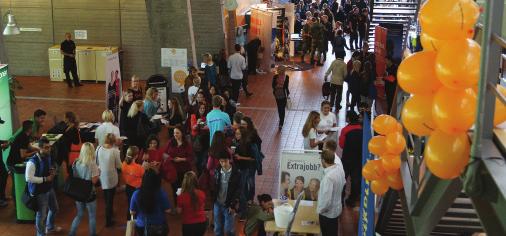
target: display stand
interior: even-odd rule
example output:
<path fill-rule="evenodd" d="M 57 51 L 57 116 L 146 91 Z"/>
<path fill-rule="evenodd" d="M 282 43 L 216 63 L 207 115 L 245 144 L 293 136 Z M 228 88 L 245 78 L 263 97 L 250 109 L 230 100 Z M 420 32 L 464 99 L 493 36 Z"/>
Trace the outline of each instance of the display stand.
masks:
<path fill-rule="evenodd" d="M 168 110 L 167 102 L 169 97 L 168 90 L 167 85 L 168 87 L 168 82 L 167 78 L 162 75 L 158 74 L 157 75 L 153 75 L 148 78 L 147 83 L 147 88 L 151 88 L 152 87 L 157 89 L 158 90 L 159 98 L 157 102 L 159 106 L 158 111 L 157 109 L 157 114 L 167 114 Z"/>

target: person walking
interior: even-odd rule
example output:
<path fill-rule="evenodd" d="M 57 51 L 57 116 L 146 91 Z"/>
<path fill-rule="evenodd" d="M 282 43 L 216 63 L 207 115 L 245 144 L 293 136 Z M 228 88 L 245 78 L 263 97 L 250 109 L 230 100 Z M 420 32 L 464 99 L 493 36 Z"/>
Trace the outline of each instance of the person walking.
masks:
<path fill-rule="evenodd" d="M 177 198 L 177 212 L 182 215 L 182 236 L 204 236 L 206 229 L 206 213 L 204 209 L 206 196 L 204 192 L 196 188 L 198 187 L 197 175 L 193 171 L 185 172 L 182 184 L 181 194 Z"/>
<path fill-rule="evenodd" d="M 359 108 L 358 107 L 358 106 L 361 101 L 360 94 L 361 96 L 361 79 L 360 72 L 362 63 L 358 60 L 354 60 L 356 61 L 353 61 L 353 68 L 348 78 L 349 91 L 350 91 L 352 97 L 351 99 L 351 103 L 349 107 L 350 110 L 354 111 L 355 107 Z"/>
<path fill-rule="evenodd" d="M 358 44 L 358 34 L 359 14 L 359 9 L 355 6 L 352 11 L 348 14 L 348 26 L 350 30 L 350 37 L 349 42 L 351 51 L 358 50 L 360 50 L 360 46 Z"/>
<path fill-rule="evenodd" d="M 345 182 L 344 173 L 335 163 L 335 153 L 329 150 L 323 150 L 321 156 L 322 167 L 324 168 L 324 174 L 321 182 L 320 189 L 318 194 L 317 211 L 319 218 L 320 227 L 322 236 L 336 236 L 338 232 L 339 221 L 338 218 L 342 211 L 341 196 Z"/>
<path fill-rule="evenodd" d="M 312 38 L 310 34 L 312 23 L 312 14 L 309 10 L 305 13 L 306 19 L 303 24 L 301 33 L 302 37 L 303 49 L 301 55 L 301 63 L 305 63 L 305 59 L 304 58 L 306 54 L 311 52 Z"/>
<path fill-rule="evenodd" d="M 246 62 L 245 58 L 241 54 L 241 47 L 238 43 L 235 46 L 235 53 L 229 57 L 227 66 L 230 71 L 230 77 L 232 85 L 231 98 L 236 102 L 238 102 L 238 99 L 240 91 L 239 90 L 241 86 L 243 77 L 243 72 L 246 68 Z"/>
<path fill-rule="evenodd" d="M 55 193 L 53 187 L 53 182 L 55 179 L 56 174 L 55 169 L 55 165 L 50 154 L 51 152 L 51 146 L 49 141 L 45 136 L 38 140 L 38 152 L 29 159 L 26 165 L 25 176 L 29 193 L 36 198 L 38 208 L 36 213 L 35 224 L 37 236 L 45 236 L 46 234 L 60 232 L 63 228 L 55 226 L 54 222 L 56 213 L 58 212 L 59 208 Z"/>
<path fill-rule="evenodd" d="M 100 171 L 100 180 L 102 189 L 104 193 L 105 207 L 106 227 L 110 227 L 114 225 L 113 214 L 113 208 L 114 198 L 117 186 L 119 181 L 118 174 L 121 168 L 120 152 L 114 145 L 116 138 L 114 134 L 110 133 L 106 135 L 105 141 L 103 146 L 98 146 L 96 152 L 97 160 Z"/>
<path fill-rule="evenodd" d="M 290 94 L 289 87 L 289 77 L 286 73 L 286 67 L 281 65 L 277 69 L 277 74 L 274 75 L 272 83 L 273 93 L 277 105 L 279 120 L 279 124 L 278 129 L 281 130 L 284 124 L 285 115 L 287 100 Z"/>
<path fill-rule="evenodd" d="M 216 236 L 230 235 L 235 235 L 235 216 L 238 206 L 241 188 L 240 187 L 240 173 L 236 167 L 231 164 L 229 156 L 226 155 L 217 157 L 219 158 L 220 167 L 215 170 L 214 175 L 216 190 L 214 193 L 214 207 L 213 211 L 214 219 L 214 232 Z"/>
<path fill-rule="evenodd" d="M 321 56 L 323 51 L 324 37 L 324 25 L 318 21 L 319 20 L 315 17 L 312 18 L 312 23 L 310 31 L 310 34 L 312 39 L 312 43 L 310 57 L 310 64 L 313 65 L 315 61 L 314 57 L 316 53 L 316 60 L 317 66 L 324 66 L 321 62 Z"/>
<path fill-rule="evenodd" d="M 325 82 L 326 82 L 331 72 L 332 74 L 330 82 L 331 86 L 331 92 L 330 105 L 331 107 L 335 106 L 335 112 L 337 113 L 342 108 L 341 104 L 343 88 L 343 83 L 347 75 L 347 66 L 344 62 L 344 56 L 336 54 L 336 58 L 327 70 L 324 78 Z"/>
<path fill-rule="evenodd" d="M 91 198 L 84 202 L 76 201 L 77 214 L 72 222 L 70 231 L 68 236 L 75 236 L 78 227 L 84 214 L 85 208 L 88 212 L 89 230 L 89 235 L 92 236 L 98 235 L 96 233 L 96 191 L 94 186 L 98 182 L 99 178 L 99 170 L 95 158 L 95 149 L 92 143 L 87 142 L 82 145 L 78 159 L 73 163 L 72 167 L 73 175 L 74 177 L 90 181 L 92 182 L 92 193 Z"/>
<path fill-rule="evenodd" d="M 336 35 L 334 39 L 333 46 L 333 50 L 336 57 L 336 58 L 340 58 L 344 59 L 346 55 L 346 50 L 350 50 L 349 49 L 347 45 L 346 40 L 343 36 L 343 31 L 340 29 L 336 31 Z"/>
<path fill-rule="evenodd" d="M 75 57 L 76 55 L 76 46 L 73 40 L 72 41 L 72 37 L 71 33 L 66 32 L 68 33 L 65 33 L 65 40 L 61 43 L 60 47 L 60 51 L 63 56 L 64 73 L 65 75 L 67 84 L 69 88 L 73 88 L 72 82 L 70 79 L 70 74 L 68 73 L 72 73 L 72 77 L 74 82 L 74 86 L 79 87 L 79 86 L 83 86 L 80 82 L 77 72 L 77 66 Z"/>
<path fill-rule="evenodd" d="M 136 217 L 135 226 L 136 236 L 165 236 L 168 234 L 169 230 L 165 215 L 166 214 L 171 212 L 171 206 L 168 199 L 168 195 L 161 187 L 161 177 L 152 169 L 147 169 L 142 179 L 141 187 L 133 193 L 130 205 L 130 214 Z"/>

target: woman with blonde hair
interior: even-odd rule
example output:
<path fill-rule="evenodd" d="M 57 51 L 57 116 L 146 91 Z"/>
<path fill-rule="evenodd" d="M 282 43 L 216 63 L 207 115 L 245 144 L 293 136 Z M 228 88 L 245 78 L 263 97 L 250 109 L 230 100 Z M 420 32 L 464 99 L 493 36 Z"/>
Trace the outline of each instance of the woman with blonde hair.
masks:
<path fill-rule="evenodd" d="M 150 119 L 157 113 L 159 106 L 158 90 L 156 88 L 152 87 L 146 91 L 146 95 L 144 101 L 144 111 L 148 118 Z"/>
<path fill-rule="evenodd" d="M 110 110 L 106 110 L 102 113 L 102 117 L 103 123 L 99 126 L 98 126 L 95 132 L 95 137 L 96 143 L 100 146 L 104 144 L 105 135 L 109 133 L 113 133 L 116 137 L 120 137 L 120 132 L 118 127 L 113 124 L 113 123 L 115 119 L 113 112 Z"/>
<path fill-rule="evenodd" d="M 125 131 L 130 145 L 138 146 L 140 149 L 144 149 L 145 145 L 145 141 L 148 136 L 149 132 L 150 122 L 148 117 L 143 113 L 144 105 L 143 107 L 144 102 L 140 100 L 136 100 L 132 105 L 127 115 L 125 127 Z"/>
<path fill-rule="evenodd" d="M 302 134 L 304 138 L 304 149 L 307 150 L 316 150 L 318 147 L 318 145 L 323 143 L 322 141 L 318 141 L 317 138 L 317 127 L 320 121 L 320 114 L 316 111 L 311 111 L 303 127 Z"/>
<path fill-rule="evenodd" d="M 206 214 L 204 208 L 206 198 L 205 193 L 197 188 L 198 181 L 196 175 L 193 171 L 189 171 L 184 174 L 181 189 L 181 194 L 177 198 L 177 212 L 182 214 L 182 236 L 200 236 L 204 235 L 206 228 L 206 220 L 207 222 Z"/>
<path fill-rule="evenodd" d="M 353 111 L 354 110 L 356 105 L 358 109 L 358 105 L 360 102 L 360 85 L 361 79 L 360 72 L 362 63 L 358 60 L 354 60 L 352 64 L 353 65 L 352 70 L 349 76 L 349 82 L 348 80 L 349 88 L 352 96 L 351 103 L 349 109 Z"/>
<path fill-rule="evenodd" d="M 114 226 L 113 215 L 113 207 L 114 197 L 119 180 L 118 173 L 121 169 L 120 152 L 118 148 L 114 146 L 116 138 L 114 134 L 108 133 L 105 138 L 104 145 L 102 146 L 98 146 L 96 152 L 97 161 L 100 171 L 100 176 L 101 186 L 104 193 L 105 205 L 106 227 Z"/>
<path fill-rule="evenodd" d="M 73 176 L 79 178 L 92 181 L 93 186 L 97 183 L 99 177 L 99 170 L 95 158 L 95 149 L 92 143 L 87 142 L 82 145 L 80 152 L 79 158 L 74 162 L 72 166 Z M 77 229 L 84 214 L 84 210 L 87 209 L 88 213 L 89 225 L 89 235 L 96 235 L 96 197 L 95 188 L 93 187 L 93 193 L 91 198 L 87 202 L 82 202 L 76 201 L 77 214 L 72 223 L 69 235 L 72 236 L 76 235 Z"/>

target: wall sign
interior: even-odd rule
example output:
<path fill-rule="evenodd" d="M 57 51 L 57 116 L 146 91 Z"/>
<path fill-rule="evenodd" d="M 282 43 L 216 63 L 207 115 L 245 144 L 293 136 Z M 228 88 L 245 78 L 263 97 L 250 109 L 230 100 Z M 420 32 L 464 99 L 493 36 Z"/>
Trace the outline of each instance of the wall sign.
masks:
<path fill-rule="evenodd" d="M 87 30 L 74 30 L 74 38 L 80 40 L 87 40 Z"/>

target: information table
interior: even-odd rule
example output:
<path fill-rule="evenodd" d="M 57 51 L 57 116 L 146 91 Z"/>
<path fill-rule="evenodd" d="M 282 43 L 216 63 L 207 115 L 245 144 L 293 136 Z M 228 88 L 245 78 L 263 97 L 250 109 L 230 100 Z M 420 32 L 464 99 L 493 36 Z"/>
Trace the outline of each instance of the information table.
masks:
<path fill-rule="evenodd" d="M 317 201 L 301 201 L 298 207 L 293 224 L 291 229 L 291 233 L 306 234 L 313 234 L 317 235 L 321 233 L 320 229 L 318 215 L 316 211 L 317 205 Z M 284 228 L 278 228 L 276 225 L 274 220 L 265 222 L 265 232 L 284 232 L 287 230 Z M 278 199 L 273 199 L 274 206 L 280 205 L 282 201 Z M 295 200 L 289 200 L 288 203 L 293 206 L 295 205 Z M 312 222 L 312 224 L 308 224 L 308 222 Z"/>

